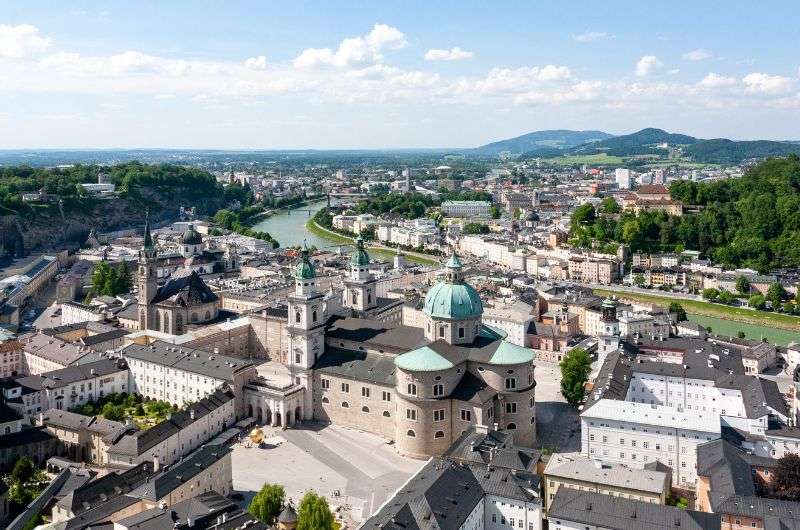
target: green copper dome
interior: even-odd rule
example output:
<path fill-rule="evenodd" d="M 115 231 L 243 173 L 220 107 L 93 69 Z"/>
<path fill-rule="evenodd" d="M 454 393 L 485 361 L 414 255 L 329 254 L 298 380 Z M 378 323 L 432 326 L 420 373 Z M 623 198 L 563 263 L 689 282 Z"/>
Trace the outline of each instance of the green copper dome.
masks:
<path fill-rule="evenodd" d="M 202 244 L 202 237 L 200 233 L 196 230 L 193 224 L 189 224 L 181 239 L 182 243 L 186 245 L 197 245 Z"/>
<path fill-rule="evenodd" d="M 360 266 L 366 266 L 370 264 L 370 259 L 365 247 L 363 238 L 359 236 L 356 241 L 356 249 L 351 256 L 351 265 Z"/>
<path fill-rule="evenodd" d="M 305 242 L 301 254 L 301 261 L 296 265 L 295 272 L 295 278 L 299 280 L 311 279 L 315 279 L 315 271 L 309 257 L 309 250 Z"/>
<path fill-rule="evenodd" d="M 461 260 L 454 252 L 445 265 L 445 280 L 437 283 L 427 293 L 423 310 L 427 315 L 434 317 L 458 320 L 468 319 L 481 316 L 483 308 L 479 294 L 473 287 L 464 282 Z"/>

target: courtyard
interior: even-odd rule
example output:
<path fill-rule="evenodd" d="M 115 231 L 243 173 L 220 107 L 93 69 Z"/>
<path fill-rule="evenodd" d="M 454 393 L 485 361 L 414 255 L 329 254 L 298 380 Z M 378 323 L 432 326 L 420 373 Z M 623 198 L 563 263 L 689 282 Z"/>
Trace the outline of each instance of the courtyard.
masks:
<path fill-rule="evenodd" d="M 405 458 L 398 455 L 392 446 L 379 436 L 332 425 L 303 424 L 287 430 L 282 430 L 272 427 L 263 427 L 265 438 L 261 448 L 238 442 L 232 450 L 233 489 L 244 496 L 242 504 L 246 507 L 253 495 L 266 483 L 277 483 L 284 487 L 288 498 L 296 505 L 306 490 L 312 489 L 327 498 L 333 509 L 339 509 L 348 527 L 361 522 L 377 509 L 423 465 L 424 461 Z"/>
<path fill-rule="evenodd" d="M 535 363 L 537 435 L 536 447 L 540 449 L 548 449 L 554 452 L 567 452 L 580 451 L 580 427 L 578 411 L 567 403 L 561 393 L 560 386 L 561 377 L 559 364 L 536 360 Z"/>

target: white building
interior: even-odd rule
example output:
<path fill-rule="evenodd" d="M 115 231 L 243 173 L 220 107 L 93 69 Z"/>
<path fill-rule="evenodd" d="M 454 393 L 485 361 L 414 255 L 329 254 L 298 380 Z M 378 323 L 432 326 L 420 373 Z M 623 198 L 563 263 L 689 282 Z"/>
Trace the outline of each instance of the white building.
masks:
<path fill-rule="evenodd" d="M 617 168 L 615 171 L 615 179 L 619 189 L 630 189 L 631 185 L 631 170 L 624 168 Z"/>
<path fill-rule="evenodd" d="M 487 218 L 491 217 L 491 204 L 487 201 L 446 201 L 441 204 L 441 211 L 443 215 L 450 217 L 477 218 Z"/>

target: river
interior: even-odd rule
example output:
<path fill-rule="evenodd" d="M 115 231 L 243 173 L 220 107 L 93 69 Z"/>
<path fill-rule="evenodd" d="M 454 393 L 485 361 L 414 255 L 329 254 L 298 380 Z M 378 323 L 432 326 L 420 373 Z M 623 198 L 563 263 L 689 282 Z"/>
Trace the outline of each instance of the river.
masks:
<path fill-rule="evenodd" d="M 309 218 L 326 206 L 326 200 L 312 203 L 295 210 L 291 210 L 288 215 L 283 211 L 265 219 L 252 227 L 255 230 L 267 232 L 284 247 L 301 246 L 306 239 L 308 245 L 319 248 L 330 247 L 332 243 L 309 232 L 305 226 Z M 312 212 L 310 216 L 307 211 L 309 208 Z"/>

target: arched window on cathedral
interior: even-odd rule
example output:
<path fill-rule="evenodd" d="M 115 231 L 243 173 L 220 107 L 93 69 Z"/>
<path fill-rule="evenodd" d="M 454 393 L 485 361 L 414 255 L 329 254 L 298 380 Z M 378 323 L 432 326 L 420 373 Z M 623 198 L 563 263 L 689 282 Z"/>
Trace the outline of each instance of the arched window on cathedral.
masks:
<path fill-rule="evenodd" d="M 298 310 L 295 314 L 295 323 L 299 324 L 301 321 L 301 314 Z"/>
<path fill-rule="evenodd" d="M 357 304 L 358 302 L 358 296 L 357 292 L 354 291 L 352 294 L 352 302 L 353 304 Z"/>
<path fill-rule="evenodd" d="M 211 316 L 210 311 L 207 310 L 205 314 L 205 320 L 207 321 L 211 319 Z"/>
<path fill-rule="evenodd" d="M 198 318 L 198 314 L 196 312 L 192 312 L 191 315 L 191 322 L 197 322 L 199 317 Z"/>
<path fill-rule="evenodd" d="M 312 320 L 313 322 L 317 322 L 317 312 L 315 309 L 312 313 Z"/>
<path fill-rule="evenodd" d="M 141 330 L 144 330 L 146 326 L 146 313 L 145 309 L 141 309 L 140 312 L 140 326 L 139 326 Z"/>
<path fill-rule="evenodd" d="M 154 325 L 155 323 L 155 328 L 157 331 L 161 331 L 161 322 L 160 313 L 157 309 L 154 313 L 155 318 Z"/>
<path fill-rule="evenodd" d="M 175 335 L 179 335 L 183 333 L 183 319 L 181 314 L 180 313 L 176 316 L 175 325 Z"/>
<path fill-rule="evenodd" d="M 367 296 L 367 303 L 370 304 L 372 303 L 372 299 L 371 292 L 368 291 Z"/>

